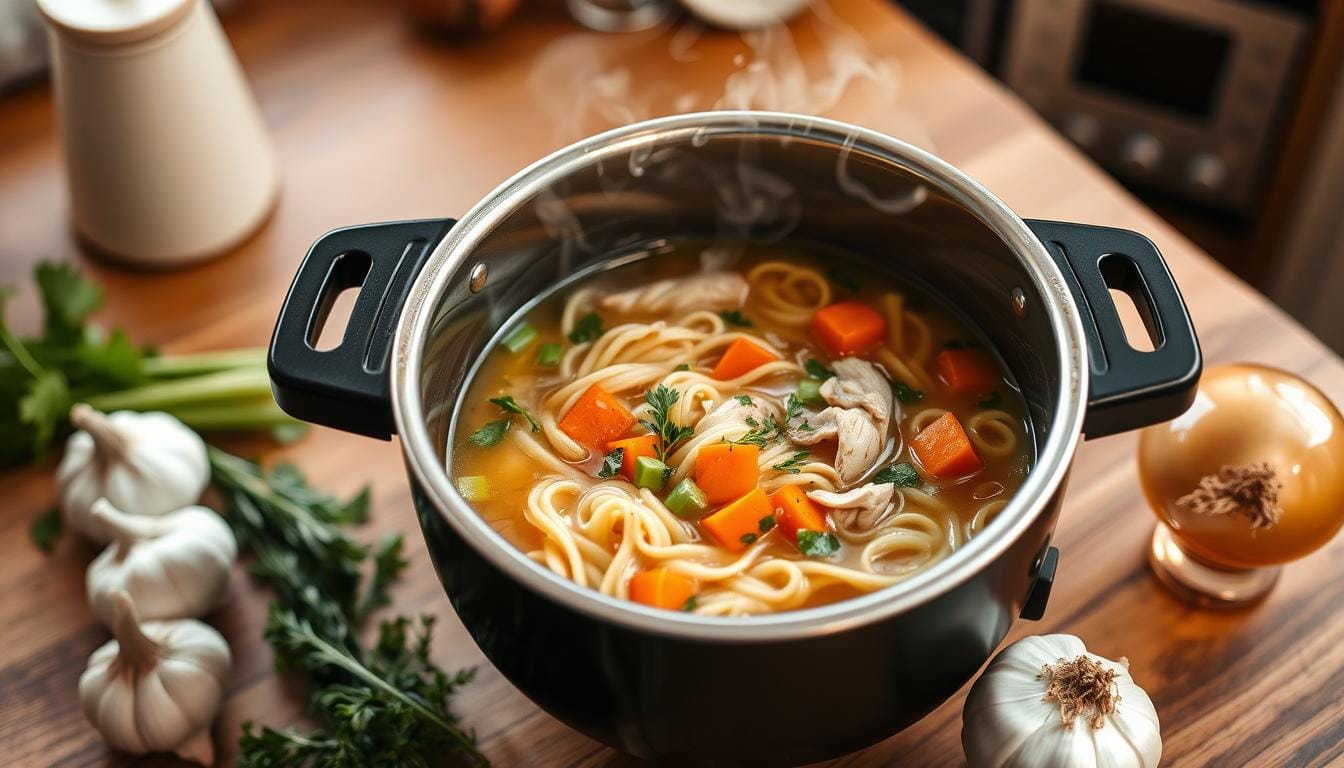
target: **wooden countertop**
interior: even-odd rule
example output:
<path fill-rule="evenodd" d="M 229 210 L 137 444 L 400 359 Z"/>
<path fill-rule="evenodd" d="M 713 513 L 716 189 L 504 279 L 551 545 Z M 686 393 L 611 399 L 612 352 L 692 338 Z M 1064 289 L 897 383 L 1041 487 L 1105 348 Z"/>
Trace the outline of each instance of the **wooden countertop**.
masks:
<path fill-rule="evenodd" d="M 38 323 L 28 273 L 37 258 L 76 260 L 103 280 L 110 298 L 102 320 L 126 326 L 139 340 L 180 351 L 265 343 L 292 272 L 314 236 L 341 224 L 459 214 L 515 170 L 568 140 L 568 115 L 612 109 L 621 79 L 589 77 L 628 63 L 636 94 L 705 107 L 717 98 L 743 44 L 737 35 L 603 37 L 585 34 L 555 11 L 531 7 L 495 36 L 460 45 L 412 34 L 396 14 L 373 2 L 274 0 L 249 5 L 226 25 L 262 103 L 282 163 L 282 199 L 270 223 L 233 255 L 198 267 L 170 273 L 140 274 L 87 260 L 67 230 L 65 195 L 49 92 L 39 87 L 0 102 L 0 283 L 25 286 L 9 311 L 25 331 Z M 1107 657 L 1127 656 L 1162 717 L 1166 765 L 1324 765 L 1344 758 L 1344 539 L 1290 567 L 1268 601 L 1250 610 L 1225 614 L 1197 611 L 1174 600 L 1151 577 L 1143 556 L 1154 521 L 1137 490 L 1132 434 L 1087 443 L 1079 453 L 1055 542 L 1063 557 L 1045 621 L 1017 623 L 1011 636 L 1069 631 Z M 1344 403 L 1344 365 L 1288 317 L 1216 265 L 1087 161 L 1008 93 L 899 12 L 874 0 L 837 0 L 835 10 L 871 49 L 896 62 L 885 83 L 899 89 L 894 106 L 858 92 L 830 111 L 923 142 L 980 180 L 1024 216 L 1106 224 L 1142 230 L 1160 245 L 1185 293 L 1208 361 L 1253 360 L 1295 370 Z M 55 498 L 50 471 L 27 468 L 0 476 L 7 498 L 0 520 L 0 747 L 7 765 L 173 764 L 165 757 L 138 759 L 109 754 L 80 714 L 75 685 L 88 653 L 107 638 L 89 615 L 82 585 L 93 548 L 67 537 L 50 557 L 37 552 L 26 536 L 28 521 Z M 265 452 L 297 461 L 318 484 L 344 493 L 372 480 L 375 519 L 360 535 L 370 540 L 386 529 L 407 530 L 411 567 L 395 598 L 398 611 L 440 615 L 435 655 L 445 666 L 483 665 L 455 707 L 497 764 L 607 765 L 630 762 L 541 713 L 487 665 L 449 609 L 418 536 L 397 447 L 319 429 L 299 444 Z M 260 638 L 268 596 L 238 572 L 229 604 L 207 618 L 232 642 L 237 662 L 215 738 L 223 756 L 232 757 L 243 720 L 281 726 L 301 719 L 302 698 L 271 670 L 270 652 Z M 834 765 L 960 766 L 960 695 L 907 731 Z M 840 28 L 803 19 L 794 26 L 805 63 L 822 64 L 818 40 Z M 534 108 L 537 93 L 567 106 L 560 122 Z"/>

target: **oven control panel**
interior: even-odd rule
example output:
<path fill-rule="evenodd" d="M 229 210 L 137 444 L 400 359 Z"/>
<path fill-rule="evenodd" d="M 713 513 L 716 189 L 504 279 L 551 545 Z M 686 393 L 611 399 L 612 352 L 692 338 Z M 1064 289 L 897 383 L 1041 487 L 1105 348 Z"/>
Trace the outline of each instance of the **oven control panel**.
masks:
<path fill-rule="evenodd" d="M 1003 60 L 1003 79 L 1072 140 L 1120 177 L 1235 213 L 1248 210 L 1254 202 L 1270 139 L 1291 90 L 1300 49 L 1306 38 L 1308 18 L 1283 9 L 1232 0 L 1018 0 L 1010 20 Z"/>

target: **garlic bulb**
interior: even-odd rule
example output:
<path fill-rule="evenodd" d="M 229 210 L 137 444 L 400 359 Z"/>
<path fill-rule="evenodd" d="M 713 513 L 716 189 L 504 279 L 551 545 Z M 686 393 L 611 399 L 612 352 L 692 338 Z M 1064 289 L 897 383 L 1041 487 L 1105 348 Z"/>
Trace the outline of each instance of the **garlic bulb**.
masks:
<path fill-rule="evenodd" d="M 123 592 L 112 596 L 114 639 L 94 651 L 78 685 L 85 716 L 112 747 L 131 753 L 173 752 L 185 759 L 211 766 L 214 757 L 209 728 L 218 711 L 231 665 L 230 650 L 221 635 L 206 624 L 192 619 L 139 624 L 131 598 Z"/>
<path fill-rule="evenodd" d="M 1089 653 L 1080 639 L 1069 634 L 1027 637 L 1007 647 L 994 658 L 972 688 L 964 706 L 962 740 L 969 768 L 1031 767 L 1038 768 L 1155 768 L 1162 752 L 1158 717 L 1149 697 L 1131 678 L 1124 659 L 1117 663 Z"/>
<path fill-rule="evenodd" d="M 99 499 L 93 505 L 91 515 L 113 537 L 113 543 L 91 563 L 87 573 L 87 589 L 94 614 L 109 627 L 115 619 L 115 595 L 123 591 L 129 594 L 141 618 L 151 620 L 199 617 L 218 604 L 227 592 L 231 567 L 237 556 L 236 542 L 227 524 L 212 510 L 200 506 L 187 507 L 160 517 L 148 517 L 129 515 L 117 509 L 107 499 Z"/>
<path fill-rule="evenodd" d="M 209 467 L 205 444 L 199 436 L 171 415 L 157 412 L 143 413 L 123 411 L 105 415 L 83 403 L 72 407 L 70 421 L 80 430 L 71 436 L 57 471 L 62 513 L 68 525 L 99 544 L 110 540 L 110 533 L 102 529 L 90 514 L 94 501 L 106 497 L 115 507 L 141 515 L 163 515 L 197 502 L 209 481 Z"/>

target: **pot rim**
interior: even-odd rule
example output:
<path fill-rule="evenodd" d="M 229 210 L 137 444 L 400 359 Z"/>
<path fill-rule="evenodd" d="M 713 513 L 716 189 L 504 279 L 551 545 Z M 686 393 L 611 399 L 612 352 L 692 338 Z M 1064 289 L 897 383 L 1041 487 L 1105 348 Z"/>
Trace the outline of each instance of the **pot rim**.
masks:
<path fill-rule="evenodd" d="M 782 112 L 716 111 L 662 117 L 606 131 L 570 145 L 536 161 L 494 189 L 457 221 L 426 261 L 396 327 L 391 386 L 394 420 L 412 477 L 452 529 L 480 555 L 519 584 L 563 606 L 602 621 L 645 633 L 704 641 L 780 641 L 832 633 L 884 619 L 930 601 L 969 580 L 1017 542 L 1061 487 L 1081 436 L 1088 384 L 1085 337 L 1079 311 L 1059 268 L 1023 220 L 977 181 L 929 152 L 879 132 L 830 119 Z M 987 530 L 935 565 L 891 587 L 821 606 L 748 617 L 706 617 L 651 608 L 582 587 L 541 566 L 491 528 L 457 492 L 446 468 L 439 462 L 427 428 L 419 390 L 423 351 L 438 303 L 479 242 L 521 202 L 577 169 L 669 139 L 744 134 L 819 139 L 843 151 L 850 146 L 889 160 L 939 184 L 942 192 L 980 218 L 1019 258 L 1042 296 L 1053 298 L 1035 311 L 1045 311 L 1057 341 L 1055 352 L 1062 373 L 1047 438 L 1026 481 Z"/>

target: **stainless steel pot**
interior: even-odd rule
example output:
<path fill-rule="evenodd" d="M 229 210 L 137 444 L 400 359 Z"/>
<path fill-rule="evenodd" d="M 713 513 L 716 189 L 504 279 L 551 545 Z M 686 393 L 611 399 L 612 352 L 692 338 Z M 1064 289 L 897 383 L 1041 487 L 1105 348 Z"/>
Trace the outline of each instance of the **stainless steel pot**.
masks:
<path fill-rule="evenodd" d="M 1170 419 L 1188 407 L 1202 367 L 1197 340 L 1177 288 L 1152 242 L 1128 231 L 1049 222 L 1025 222 L 975 181 L 927 152 L 869 130 L 812 117 L 772 113 L 720 112 L 669 117 L 614 130 L 556 152 L 505 183 L 459 220 L 414 221 L 340 229 L 317 240 L 299 270 L 276 327 L 268 361 L 278 402 L 298 418 L 370 435 L 400 435 L 424 535 L 449 598 L 483 652 L 514 684 L 547 712 L 592 737 L 637 755 L 710 764 L 795 764 L 835 756 L 875 743 L 914 722 L 954 693 L 985 661 L 1018 615 L 1039 618 L 1049 592 L 1057 553 L 1048 545 L 1077 441 Z M 1010 366 L 1029 405 L 1037 461 L 1021 490 L 987 530 L 949 558 L 895 587 L 837 604 L 765 616 L 727 620 L 655 610 L 582 589 L 540 567 L 495 533 L 457 494 L 446 470 L 454 440 L 454 417 L 475 363 L 509 318 L 576 274 L 609 266 L 619 257 L 650 253 L 679 237 L 815 242 L 848 251 L 871 268 L 922 283 L 984 331 Z M 313 345 L 335 293 L 362 284 L 342 345 L 320 353 Z M 1145 316 L 1157 349 L 1143 354 L 1130 348 L 1107 289 L 1128 291 Z"/>

